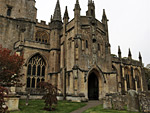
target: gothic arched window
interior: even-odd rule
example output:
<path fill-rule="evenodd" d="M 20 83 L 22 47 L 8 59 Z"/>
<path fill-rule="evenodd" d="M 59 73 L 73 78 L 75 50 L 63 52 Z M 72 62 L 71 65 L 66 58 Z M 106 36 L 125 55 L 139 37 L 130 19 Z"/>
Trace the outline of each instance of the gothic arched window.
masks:
<path fill-rule="evenodd" d="M 37 84 L 41 81 L 45 81 L 45 68 L 46 64 L 42 56 L 38 54 L 37 54 L 32 57 L 31 58 L 27 64 L 27 68 L 28 66 L 27 71 L 27 76 L 28 76 L 26 84 L 27 88 L 38 88 Z"/>
<path fill-rule="evenodd" d="M 38 42 L 44 43 L 48 43 L 49 38 L 49 34 L 45 31 L 37 31 L 35 36 L 35 40 Z"/>

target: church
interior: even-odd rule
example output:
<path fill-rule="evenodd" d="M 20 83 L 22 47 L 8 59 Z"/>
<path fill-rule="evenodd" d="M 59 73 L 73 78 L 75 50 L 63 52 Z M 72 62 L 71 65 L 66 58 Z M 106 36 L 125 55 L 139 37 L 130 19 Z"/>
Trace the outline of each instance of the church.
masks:
<path fill-rule="evenodd" d="M 118 47 L 118 56 L 111 54 L 111 44 L 109 43 L 109 39 L 108 20 L 104 9 L 101 21 L 95 18 L 95 4 L 93 0 L 87 0 L 88 9 L 83 17 L 80 13 L 81 11 L 79 0 L 74 0 L 75 2 L 74 9 L 72 13 L 74 13 L 74 18 L 70 21 L 67 6 L 62 18 L 61 13 L 61 9 L 60 5 L 59 0 L 57 1 L 54 13 L 51 17 L 49 24 L 44 21 L 39 22 L 36 18 L 37 10 L 35 6 L 35 0 L 0 0 L 0 43 L 3 47 L 11 49 L 19 55 L 24 55 L 24 64 L 22 68 L 22 72 L 25 75 L 21 78 L 21 82 L 25 84 L 25 86 L 16 89 L 18 93 L 24 94 L 29 93 L 36 96 L 40 95 L 39 91 L 38 82 L 43 81 L 49 82 L 56 86 L 59 90 L 60 89 L 58 98 L 60 99 L 64 98 L 68 100 L 77 101 L 95 100 L 99 100 L 103 98 L 108 94 L 118 93 L 125 94 L 130 88 L 139 92 L 147 91 L 147 85 L 145 81 L 145 76 L 144 69 L 142 61 L 142 57 L 139 52 L 139 61 L 132 59 L 132 55 L 130 49 L 129 50 L 128 57 L 122 57 L 120 47 Z"/>

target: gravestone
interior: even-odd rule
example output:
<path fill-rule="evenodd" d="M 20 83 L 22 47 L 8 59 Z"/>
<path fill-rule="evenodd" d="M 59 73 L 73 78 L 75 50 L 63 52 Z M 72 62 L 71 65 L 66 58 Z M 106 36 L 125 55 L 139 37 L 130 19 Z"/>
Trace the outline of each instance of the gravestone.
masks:
<path fill-rule="evenodd" d="M 139 112 L 140 110 L 139 102 L 138 93 L 134 90 L 129 90 L 127 96 L 127 101 L 128 99 L 127 104 L 127 109 L 128 111 L 132 111 Z"/>
<path fill-rule="evenodd" d="M 106 109 L 112 109 L 112 99 L 108 96 L 106 96 L 103 100 L 103 108 Z"/>

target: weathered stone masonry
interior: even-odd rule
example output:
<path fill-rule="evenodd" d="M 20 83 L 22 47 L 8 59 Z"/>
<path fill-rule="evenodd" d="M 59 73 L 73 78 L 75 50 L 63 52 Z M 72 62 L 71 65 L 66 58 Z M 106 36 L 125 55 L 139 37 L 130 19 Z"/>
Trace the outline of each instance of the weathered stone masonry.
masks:
<path fill-rule="evenodd" d="M 121 53 L 120 46 L 118 49 L 118 57 L 111 54 L 111 46 L 109 42 L 108 24 L 108 20 L 104 9 L 101 22 L 95 18 L 95 3 L 91 0 L 88 1 L 88 9 L 85 16 L 80 15 L 81 8 L 78 0 L 76 0 L 74 10 L 74 18 L 69 21 L 69 16 L 67 6 L 62 20 L 61 11 L 59 0 L 57 1 L 53 16 L 51 16 L 51 22 L 47 25 L 45 21 L 37 22 L 36 17 L 37 10 L 35 7 L 35 0 L 0 0 L 0 42 L 3 46 L 13 50 L 19 54 L 24 54 L 25 62 L 22 72 L 26 75 L 20 80 L 27 85 L 21 88 L 17 88 L 17 91 L 23 93 L 30 92 L 32 96 L 32 94 L 37 95 L 39 94 L 37 84 L 40 81 L 45 81 L 50 82 L 55 85 L 61 90 L 60 95 L 69 100 L 78 101 L 84 101 L 90 99 L 100 99 L 105 97 L 106 93 L 126 93 L 129 89 L 133 89 L 140 92 L 147 91 L 142 62 L 141 54 L 139 54 L 139 61 L 132 60 L 132 55 L 130 50 L 127 58 L 122 58 Z"/>

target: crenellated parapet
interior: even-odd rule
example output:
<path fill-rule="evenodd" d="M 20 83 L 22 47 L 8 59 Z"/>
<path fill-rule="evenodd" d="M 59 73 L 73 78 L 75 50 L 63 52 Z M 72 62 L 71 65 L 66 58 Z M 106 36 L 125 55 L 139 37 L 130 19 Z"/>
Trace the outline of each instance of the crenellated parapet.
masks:
<path fill-rule="evenodd" d="M 42 20 L 40 20 L 40 23 L 38 19 L 36 19 L 36 25 L 39 26 L 49 28 L 49 24 L 51 23 L 46 23 L 46 21 Z"/>

